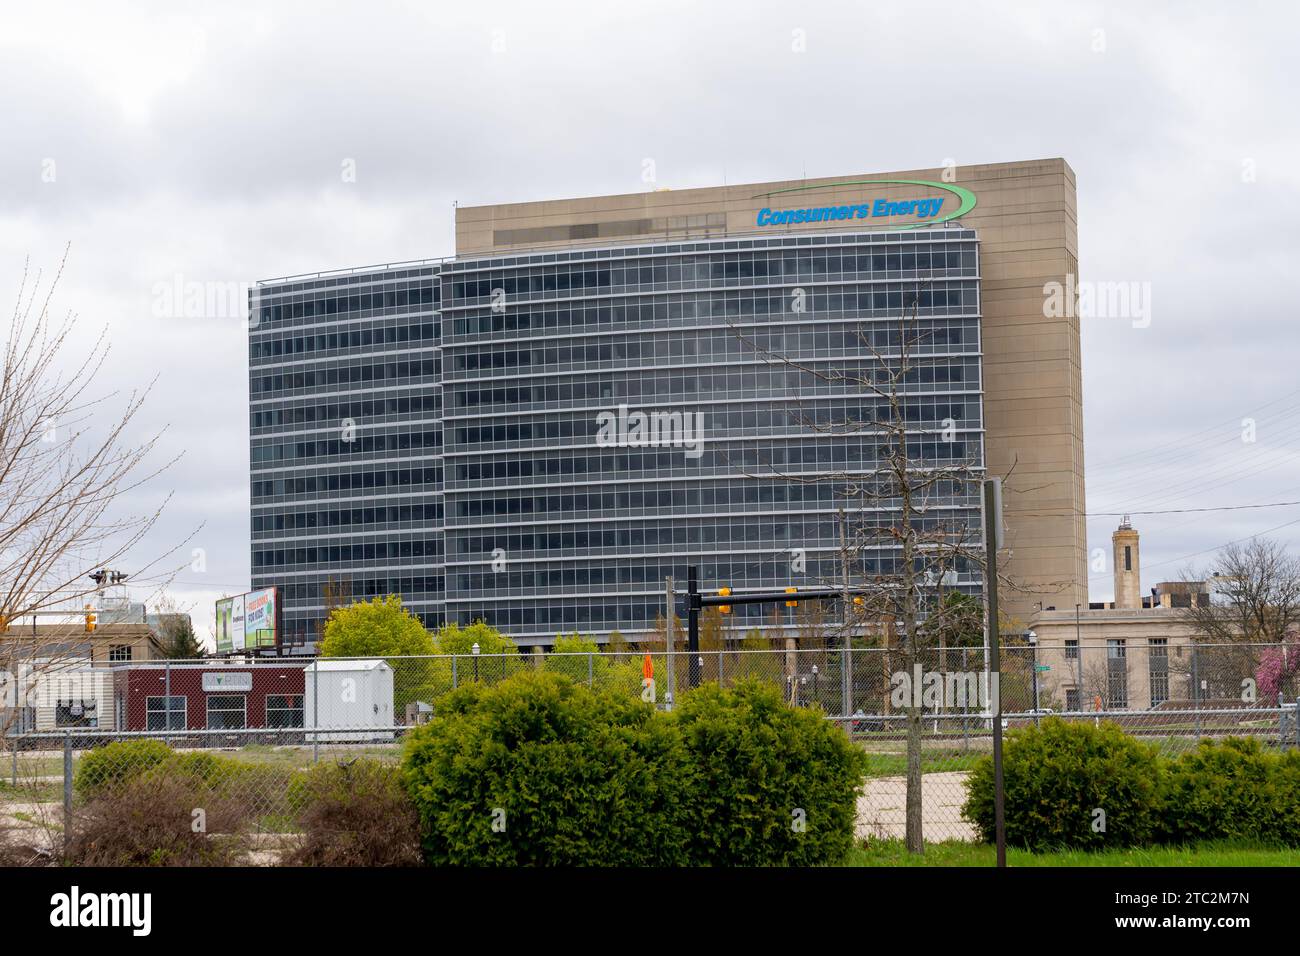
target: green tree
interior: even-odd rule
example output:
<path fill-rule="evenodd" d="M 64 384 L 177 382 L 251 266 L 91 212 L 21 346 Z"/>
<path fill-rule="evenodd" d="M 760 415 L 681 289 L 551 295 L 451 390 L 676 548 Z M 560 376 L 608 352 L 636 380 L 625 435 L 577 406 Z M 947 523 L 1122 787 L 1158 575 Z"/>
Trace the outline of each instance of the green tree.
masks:
<path fill-rule="evenodd" d="M 436 652 L 441 654 L 470 655 L 474 644 L 478 643 L 481 655 L 518 654 L 520 649 L 511 638 L 480 620 L 462 628 L 454 622 L 444 625 L 437 633 L 434 640 Z"/>
<path fill-rule="evenodd" d="M 387 595 L 333 610 L 325 624 L 320 651 L 322 657 L 392 657 L 434 654 L 434 640 L 419 619 L 405 608 L 397 595 Z"/>
<path fill-rule="evenodd" d="M 159 637 L 164 657 L 169 660 L 196 659 L 204 656 L 205 650 L 194 632 L 192 622 L 188 614 L 169 614 L 164 616 L 159 628 Z"/>

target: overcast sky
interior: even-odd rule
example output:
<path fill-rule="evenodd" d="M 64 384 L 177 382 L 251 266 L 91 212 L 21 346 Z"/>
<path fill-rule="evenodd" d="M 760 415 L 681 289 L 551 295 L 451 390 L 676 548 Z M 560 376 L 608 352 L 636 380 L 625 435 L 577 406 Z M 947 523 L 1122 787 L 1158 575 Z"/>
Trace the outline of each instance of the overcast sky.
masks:
<path fill-rule="evenodd" d="M 58 304 L 79 313 L 81 343 L 108 326 L 114 351 L 104 390 L 158 380 L 136 435 L 167 427 L 157 457 L 185 454 L 138 502 L 176 493 L 149 543 L 155 553 L 207 522 L 187 548 L 202 547 L 207 569 L 181 573 L 175 588 L 206 636 L 214 597 L 249 585 L 246 336 L 238 317 L 160 318 L 158 290 L 182 282 L 239 282 L 342 267 L 443 256 L 452 253 L 452 206 L 638 191 L 646 158 L 654 161 L 658 185 L 676 188 L 1064 156 L 1077 173 L 1082 278 L 1151 284 L 1151 321 L 1085 320 L 1083 354 L 1090 548 L 1108 548 L 1117 513 L 1300 500 L 1300 404 L 1293 291 L 1300 287 L 1300 183 L 1295 4 L 1105 4 L 740 2 L 556 3 L 64 4 L 8 5 L 0 23 L 0 292 L 13 300 L 25 256 L 48 271 L 72 243 Z M 1139 516 L 1146 586 L 1208 561 L 1217 545 L 1263 532 L 1300 545 L 1300 506 Z M 1111 597 L 1109 572 L 1090 581 L 1093 601 Z M 1254 441 L 1242 440 L 1245 418 L 1255 419 Z"/>

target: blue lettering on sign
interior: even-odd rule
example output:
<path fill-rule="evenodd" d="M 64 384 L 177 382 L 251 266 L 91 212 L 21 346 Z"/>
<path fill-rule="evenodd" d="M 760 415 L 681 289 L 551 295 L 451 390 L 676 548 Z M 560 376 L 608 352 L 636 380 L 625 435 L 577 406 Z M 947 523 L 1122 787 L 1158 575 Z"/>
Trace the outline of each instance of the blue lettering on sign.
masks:
<path fill-rule="evenodd" d="M 872 218 L 885 218 L 897 216 L 914 216 L 920 219 L 930 218 L 938 215 L 944 203 L 944 198 L 894 201 L 879 198 L 871 204 L 862 204 L 775 210 L 766 207 L 757 213 L 757 226 L 794 225 Z"/>

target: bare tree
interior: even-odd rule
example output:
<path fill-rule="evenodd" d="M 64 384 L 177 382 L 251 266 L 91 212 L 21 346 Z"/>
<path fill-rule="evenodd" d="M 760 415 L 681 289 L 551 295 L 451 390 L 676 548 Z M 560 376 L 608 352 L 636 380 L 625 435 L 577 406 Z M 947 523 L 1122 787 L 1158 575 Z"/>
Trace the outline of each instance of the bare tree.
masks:
<path fill-rule="evenodd" d="M 129 427 L 150 392 L 148 386 L 123 397 L 95 393 L 95 380 L 108 359 L 109 348 L 103 331 L 84 356 L 71 357 L 76 317 L 52 318 L 51 303 L 64 263 L 45 290 L 39 276 L 23 272 L 0 370 L 0 635 L 12 704 L 0 728 L 5 733 L 17 712 L 18 698 L 28 692 L 33 669 L 60 667 L 83 658 L 83 627 L 15 629 L 15 622 L 58 611 L 75 612 L 105 583 L 88 578 L 92 571 L 115 566 L 129 555 L 138 560 L 136 549 L 158 520 L 163 505 L 140 514 L 127 509 L 142 486 L 172 463 L 150 468 L 146 461 L 159 435 L 135 445 L 128 440 Z M 157 583 L 165 577 L 158 567 L 166 555 L 133 566 L 132 580 Z"/>
<path fill-rule="evenodd" d="M 862 468 L 807 475 L 775 469 L 763 476 L 792 482 L 832 483 L 849 517 L 848 572 L 850 587 L 864 595 L 860 619 L 882 621 L 882 641 L 905 675 L 917 666 L 930 667 L 941 636 L 968 624 L 968 610 L 961 602 L 945 601 L 946 594 L 959 587 L 960 579 L 983 568 L 983 534 L 979 523 L 980 485 L 984 472 L 981 453 L 968 451 L 957 436 L 955 414 L 929 424 L 921 413 L 923 404 L 908 396 L 916 391 L 927 348 L 935 343 L 935 325 L 919 318 L 919 294 L 911 294 L 896 324 L 875 323 L 859 325 L 857 336 L 864 359 L 833 368 L 792 358 L 767 344 L 775 335 L 735 333 L 770 364 L 784 365 L 843 401 L 846 415 L 801 414 L 802 425 L 812 432 L 865 439 L 876 459 Z M 911 701 L 904 709 L 907 739 L 905 840 L 909 851 L 922 854 L 922 708 Z M 836 589 L 843 585 L 843 573 L 816 582 Z"/>
<path fill-rule="evenodd" d="M 1235 699 L 1241 696 L 1244 681 L 1254 680 L 1266 645 L 1280 645 L 1293 638 L 1300 627 L 1300 561 L 1276 541 L 1256 538 L 1225 546 L 1216 556 L 1212 571 L 1201 580 L 1189 571 L 1182 576 L 1188 583 L 1204 581 L 1209 587 L 1209 601 L 1199 602 L 1194 598 L 1179 614 L 1195 633 L 1196 685 L 1192 691 L 1198 697 Z"/>
<path fill-rule="evenodd" d="M 1204 578 L 1210 589 L 1210 600 L 1204 604 L 1194 601 L 1181 614 L 1205 643 L 1279 643 L 1300 626 L 1300 560 L 1289 554 L 1284 546 L 1268 539 L 1254 538 L 1243 544 L 1235 542 L 1224 547 L 1215 559 L 1213 572 Z M 1190 583 L 1194 576 L 1188 573 L 1183 578 Z"/>

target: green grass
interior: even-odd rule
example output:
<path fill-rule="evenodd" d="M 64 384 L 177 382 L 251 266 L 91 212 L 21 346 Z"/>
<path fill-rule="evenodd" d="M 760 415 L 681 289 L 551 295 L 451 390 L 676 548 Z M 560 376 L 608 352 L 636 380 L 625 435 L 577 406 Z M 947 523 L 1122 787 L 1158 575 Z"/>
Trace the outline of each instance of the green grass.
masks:
<path fill-rule="evenodd" d="M 1275 849 L 1229 844 L 1211 843 L 1182 848 L 1134 848 L 1092 852 L 1073 850 L 1039 853 L 1007 848 L 1008 867 L 1246 867 L 1295 867 L 1300 865 L 1300 849 Z M 843 866 L 900 866 L 993 867 L 996 862 L 995 850 L 991 845 L 952 841 L 926 844 L 925 853 L 919 856 L 908 854 L 901 840 L 875 841 L 853 848 Z"/>
<path fill-rule="evenodd" d="M 26 803 L 61 802 L 63 798 L 62 784 L 58 782 L 35 782 L 25 781 L 20 776 L 18 787 L 14 788 L 8 779 L 0 780 L 0 801 L 15 803 Z"/>
<path fill-rule="evenodd" d="M 303 769 L 311 767 L 313 763 L 313 747 L 309 745 L 275 747 L 260 745 L 247 745 L 235 750 L 212 750 L 215 754 L 248 763 Z M 401 749 L 400 745 L 358 745 L 342 746 L 323 743 L 319 751 L 319 762 L 324 763 L 341 760 L 346 761 L 361 757 L 394 762 L 401 758 Z"/>

